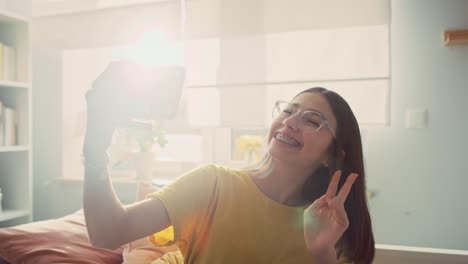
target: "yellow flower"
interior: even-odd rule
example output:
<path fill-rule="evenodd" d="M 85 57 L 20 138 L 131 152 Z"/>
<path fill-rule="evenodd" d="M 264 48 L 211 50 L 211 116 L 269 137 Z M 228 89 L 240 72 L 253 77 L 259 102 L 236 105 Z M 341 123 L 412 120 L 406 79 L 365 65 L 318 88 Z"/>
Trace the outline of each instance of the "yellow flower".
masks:
<path fill-rule="evenodd" d="M 237 149 L 243 152 L 250 150 L 255 150 L 259 149 L 262 145 L 263 141 L 263 137 L 259 136 L 249 135 L 241 135 L 236 141 L 236 145 Z"/>

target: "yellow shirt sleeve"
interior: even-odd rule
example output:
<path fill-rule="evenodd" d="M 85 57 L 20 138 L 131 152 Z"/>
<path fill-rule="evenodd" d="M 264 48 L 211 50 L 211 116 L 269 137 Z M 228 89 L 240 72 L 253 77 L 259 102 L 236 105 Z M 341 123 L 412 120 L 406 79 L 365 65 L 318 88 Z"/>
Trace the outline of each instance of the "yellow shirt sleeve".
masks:
<path fill-rule="evenodd" d="M 204 220 L 212 202 L 216 187 L 217 179 L 216 166 L 212 165 L 203 165 L 184 174 L 170 184 L 158 191 L 148 195 L 148 197 L 160 199 L 166 208 L 171 223 L 174 229 L 174 237 L 175 241 L 191 237 Z"/>
<path fill-rule="evenodd" d="M 348 257 L 343 256 L 339 257 L 339 258 L 337 262 L 337 264 L 352 264 L 355 262 L 350 261 Z"/>

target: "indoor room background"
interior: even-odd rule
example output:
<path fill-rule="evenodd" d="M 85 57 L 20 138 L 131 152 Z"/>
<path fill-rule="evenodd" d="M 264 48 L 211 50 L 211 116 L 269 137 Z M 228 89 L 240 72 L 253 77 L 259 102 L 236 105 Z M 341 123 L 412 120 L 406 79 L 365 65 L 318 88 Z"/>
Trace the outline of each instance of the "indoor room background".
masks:
<path fill-rule="evenodd" d="M 31 200 L 34 221 L 63 216 L 81 208 L 83 171 L 80 160 L 85 108 L 84 93 L 109 62 L 117 58 L 122 47 L 133 45 L 143 34 L 160 34 L 182 45 L 183 63 L 187 70 L 187 78 L 176 118 L 162 123 L 168 142 L 165 148 L 155 147 L 154 178 L 167 182 L 188 170 L 204 163 L 214 163 L 235 167 L 243 166 L 255 161 L 265 151 L 264 140 L 271 118 L 271 110 L 276 99 L 289 100 L 299 91 L 315 86 L 321 86 L 339 92 L 350 104 L 360 122 L 370 207 L 375 237 L 378 244 L 468 250 L 468 207 L 466 196 L 468 163 L 466 157 L 468 126 L 465 115 L 468 111 L 468 46 L 445 46 L 443 36 L 446 29 L 468 28 L 468 0 L 413 0 L 305 1 L 255 0 L 65 1 L 32 0 L 11 2 L 8 8 L 32 16 L 31 31 L 32 65 L 32 155 L 33 195 Z M 121 199 L 129 204 L 135 197 L 135 181 L 117 176 L 114 185 Z M 241 148 L 242 140 L 254 147 Z M 162 54 L 151 54 L 155 59 Z"/>

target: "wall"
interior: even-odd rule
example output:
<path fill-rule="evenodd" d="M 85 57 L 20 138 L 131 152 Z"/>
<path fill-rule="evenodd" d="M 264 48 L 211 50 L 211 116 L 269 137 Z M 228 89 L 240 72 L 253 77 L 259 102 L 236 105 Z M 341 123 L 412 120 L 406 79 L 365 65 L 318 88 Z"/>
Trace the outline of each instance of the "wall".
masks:
<path fill-rule="evenodd" d="M 444 30 L 456 28 L 468 28 L 468 1 L 460 0 L 445 1 L 441 0 L 393 0 L 391 8 L 391 65 L 392 82 L 391 89 L 391 127 L 373 128 L 368 133 L 368 149 L 369 153 L 367 166 L 368 186 L 377 190 L 377 195 L 371 202 L 372 216 L 377 243 L 413 246 L 459 249 L 468 250 L 468 207 L 466 196 L 466 186 L 468 186 L 468 164 L 466 156 L 468 128 L 468 124 L 466 120 L 468 92 L 468 46 L 444 47 L 442 38 Z M 429 125 L 427 129 L 405 129 L 405 109 L 426 108 L 429 114 Z"/>
<path fill-rule="evenodd" d="M 368 187 L 377 191 L 377 195 L 370 203 L 376 239 L 379 244 L 395 244 L 411 246 L 468 249 L 468 229 L 463 226 L 468 220 L 468 206 L 465 201 L 464 195 L 468 180 L 466 173 L 468 169 L 464 150 L 468 148 L 468 141 L 464 139 L 468 132 L 468 124 L 464 118 L 468 107 L 464 102 L 468 97 L 468 90 L 465 86 L 468 81 L 468 46 L 447 48 L 443 46 L 442 37 L 444 29 L 468 27 L 468 1 L 460 0 L 393 0 L 392 4 L 391 55 L 392 73 L 390 127 L 371 128 L 368 132 L 368 150 L 367 165 Z M 59 71 L 60 57 L 58 49 L 48 49 L 49 45 L 63 43 L 62 47 L 71 47 L 78 43 L 65 39 L 73 31 L 66 19 L 61 20 L 44 19 L 37 21 L 33 38 L 34 43 L 35 91 L 34 105 L 35 121 L 35 153 L 36 218 L 41 219 L 66 213 L 79 207 L 81 200 L 79 187 L 49 182 L 56 177 L 60 177 L 60 131 L 61 79 L 55 74 Z M 427 108 L 429 113 L 429 127 L 425 129 L 405 129 L 405 110 L 415 108 Z M 54 39 L 43 35 L 54 32 Z M 106 38 L 101 38 L 101 44 L 106 44 Z M 49 209 L 54 201 L 57 208 Z M 58 200 L 65 197 L 62 203 Z"/>
<path fill-rule="evenodd" d="M 67 195 L 58 195 L 52 194 L 48 188 L 53 183 L 53 179 L 59 177 L 61 173 L 61 167 L 57 165 L 62 163 L 61 148 L 61 133 L 62 129 L 60 120 L 62 120 L 61 111 L 61 75 L 53 73 L 61 72 L 61 52 L 53 49 L 44 49 L 40 50 L 36 48 L 34 34 L 33 37 L 33 90 L 33 153 L 34 199 L 34 220 L 42 220 L 51 217 L 49 210 L 52 206 L 53 200 L 60 200 Z M 33 25 L 33 32 L 35 32 L 34 23 Z M 47 65 L 47 67 L 41 67 L 41 65 Z"/>
<path fill-rule="evenodd" d="M 31 11 L 31 7 L 32 5 L 31 0 L 0 0 L 0 8 L 19 14 L 26 17 L 30 17 L 32 12 Z"/>
<path fill-rule="evenodd" d="M 74 49 L 90 47 L 101 47 L 127 43 L 136 37 L 145 29 L 157 25 L 164 30 L 172 33 L 179 29 L 176 21 L 178 5 L 173 3 L 164 3 L 157 5 L 146 5 L 123 9 L 119 8 L 82 14 L 74 14 L 66 16 L 56 16 L 33 19 L 32 26 L 33 72 L 34 94 L 33 102 L 34 124 L 34 133 L 33 137 L 34 147 L 34 162 L 33 166 L 34 174 L 34 220 L 40 220 L 62 216 L 82 208 L 82 189 L 79 183 L 67 181 L 57 181 L 56 178 L 62 178 L 62 121 L 62 55 L 64 49 Z M 114 186 L 121 199 L 128 204 L 135 196 L 135 184 L 118 184 Z M 121 20 L 128 22 L 122 26 Z M 109 36 L 108 32 L 115 32 Z M 128 15 L 132 13 L 140 15 Z"/>

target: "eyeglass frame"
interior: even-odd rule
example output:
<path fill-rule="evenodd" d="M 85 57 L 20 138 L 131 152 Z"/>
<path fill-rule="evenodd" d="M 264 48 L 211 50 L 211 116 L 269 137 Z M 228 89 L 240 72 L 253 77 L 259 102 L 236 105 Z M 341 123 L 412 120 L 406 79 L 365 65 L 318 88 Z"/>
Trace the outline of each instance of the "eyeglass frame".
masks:
<path fill-rule="evenodd" d="M 314 113 L 318 115 L 322 118 L 322 121 L 320 125 L 314 133 L 318 132 L 322 127 L 323 126 L 325 126 L 331 133 L 334 139 L 336 139 L 336 135 L 332 128 L 331 127 L 329 122 L 323 114 L 317 111 L 309 110 L 299 111 L 297 106 L 298 105 L 291 102 L 280 100 L 276 100 L 272 112 L 272 116 L 275 120 L 276 119 L 280 116 L 275 117 L 275 110 L 277 107 L 279 112 L 279 103 L 285 103 L 294 107 L 295 108 L 292 114 L 289 115 L 289 116 L 282 119 L 283 120 L 290 117 L 293 117 L 300 114 L 301 115 L 300 124 L 302 129 L 302 125 L 303 121 L 302 120 L 304 113 L 308 113 L 310 112 Z"/>

